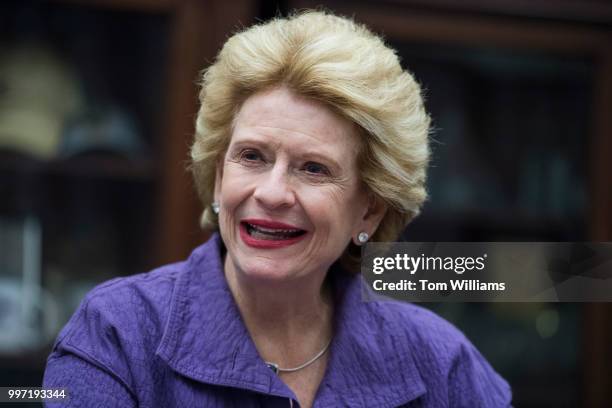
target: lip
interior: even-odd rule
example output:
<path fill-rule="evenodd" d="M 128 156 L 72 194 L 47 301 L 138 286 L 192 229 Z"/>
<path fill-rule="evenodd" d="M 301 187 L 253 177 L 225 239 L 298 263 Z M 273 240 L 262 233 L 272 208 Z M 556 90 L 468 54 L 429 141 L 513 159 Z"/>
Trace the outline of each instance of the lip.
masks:
<path fill-rule="evenodd" d="M 265 228 L 286 229 L 293 229 L 298 230 L 296 229 L 304 230 L 304 229 L 296 226 L 280 222 L 273 221 L 269 220 L 259 219 L 242 219 L 241 222 L 263 227 Z"/>
<path fill-rule="evenodd" d="M 303 234 L 293 238 L 282 240 L 263 240 L 254 238 L 248 234 L 245 224 L 246 223 L 266 228 L 287 229 L 303 229 L 292 225 L 274 221 L 258 219 L 242 219 L 239 225 L 240 237 L 246 245 L 254 248 L 265 249 L 274 249 L 281 248 L 293 245 L 302 240 L 308 233 L 308 230 Z"/>

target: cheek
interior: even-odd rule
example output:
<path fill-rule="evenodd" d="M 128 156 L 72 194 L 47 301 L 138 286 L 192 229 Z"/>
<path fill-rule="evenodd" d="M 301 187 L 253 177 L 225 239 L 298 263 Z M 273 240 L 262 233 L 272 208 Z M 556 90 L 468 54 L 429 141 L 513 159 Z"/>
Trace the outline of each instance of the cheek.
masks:
<path fill-rule="evenodd" d="M 232 216 L 231 212 L 247 197 L 252 189 L 251 185 L 253 184 L 252 176 L 245 172 L 235 168 L 235 166 L 227 165 L 224 169 L 224 175 L 221 184 L 221 190 L 222 204 L 225 210 Z"/>
<path fill-rule="evenodd" d="M 320 188 L 314 188 L 304 195 L 306 198 L 303 202 L 307 203 L 305 206 L 311 220 L 321 229 L 330 230 L 330 233 L 346 234 L 350 234 L 352 228 L 357 221 L 360 204 L 360 200 L 354 189 L 345 189 L 335 186 L 322 189 Z"/>
<path fill-rule="evenodd" d="M 226 165 L 223 172 L 223 177 L 221 181 L 220 195 L 221 211 L 219 219 L 219 225 L 222 236 L 227 241 L 227 245 L 231 246 L 237 240 L 236 233 L 234 228 L 237 218 L 239 218 L 239 211 L 241 204 L 249 197 L 249 187 L 250 181 L 247 177 L 234 166 Z"/>

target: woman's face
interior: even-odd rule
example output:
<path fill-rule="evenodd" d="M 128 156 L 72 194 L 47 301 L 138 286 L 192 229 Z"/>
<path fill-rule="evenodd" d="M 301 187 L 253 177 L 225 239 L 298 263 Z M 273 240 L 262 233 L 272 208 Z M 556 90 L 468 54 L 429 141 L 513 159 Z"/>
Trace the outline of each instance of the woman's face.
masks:
<path fill-rule="evenodd" d="M 215 190 L 215 199 L 220 205 L 219 223 L 222 236 L 230 257 L 226 266 L 253 278 L 277 280 L 298 279 L 313 273 L 324 274 L 332 263 L 338 259 L 352 238 L 363 230 L 372 235 L 372 217 L 368 215 L 368 196 L 359 179 L 357 167 L 358 140 L 354 125 L 336 114 L 322 104 L 296 95 L 283 87 L 252 95 L 246 100 L 236 118 L 234 129 L 228 149 L 218 169 Z"/>

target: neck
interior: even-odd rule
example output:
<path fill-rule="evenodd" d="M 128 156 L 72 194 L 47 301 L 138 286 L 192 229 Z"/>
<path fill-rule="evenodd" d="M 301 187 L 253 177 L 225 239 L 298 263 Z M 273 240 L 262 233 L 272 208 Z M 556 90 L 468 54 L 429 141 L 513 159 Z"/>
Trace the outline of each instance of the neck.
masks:
<path fill-rule="evenodd" d="M 247 276 L 236 269 L 228 256 L 225 260 L 225 273 L 228 284 L 246 326 L 263 360 L 274 362 L 286 367 L 299 365 L 306 361 L 324 347 L 332 336 L 333 303 L 330 288 L 325 283 L 326 271 L 288 282 L 262 282 Z"/>

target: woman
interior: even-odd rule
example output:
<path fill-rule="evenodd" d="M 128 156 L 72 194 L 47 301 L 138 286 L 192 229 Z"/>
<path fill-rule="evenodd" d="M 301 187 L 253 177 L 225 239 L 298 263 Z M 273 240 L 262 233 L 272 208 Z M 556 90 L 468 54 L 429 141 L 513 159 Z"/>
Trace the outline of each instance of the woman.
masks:
<path fill-rule="evenodd" d="M 459 331 L 424 308 L 395 302 L 361 302 L 358 274 L 359 246 L 370 240 L 391 241 L 418 212 L 425 198 L 424 183 L 428 154 L 427 135 L 429 123 L 418 86 L 410 74 L 403 71 L 393 50 L 365 28 L 349 20 L 322 12 L 306 12 L 251 28 L 230 38 L 211 67 L 204 72 L 191 166 L 204 208 L 203 225 L 218 227 L 219 233 L 193 252 L 188 260 L 141 275 L 113 280 L 91 291 L 59 337 L 47 365 L 44 385 L 69 388 L 72 406 L 91 406 L 320 407 L 509 407 L 510 389 Z"/>

